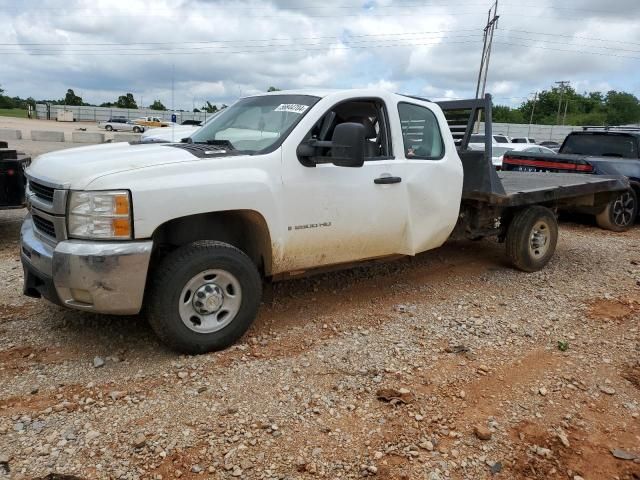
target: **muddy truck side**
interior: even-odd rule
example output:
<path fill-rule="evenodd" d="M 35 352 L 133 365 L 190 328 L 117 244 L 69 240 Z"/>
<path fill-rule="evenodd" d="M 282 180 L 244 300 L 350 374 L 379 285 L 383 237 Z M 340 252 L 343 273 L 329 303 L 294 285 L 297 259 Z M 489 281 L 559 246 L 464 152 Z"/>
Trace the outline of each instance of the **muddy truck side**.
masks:
<path fill-rule="evenodd" d="M 542 269 L 554 254 L 558 233 L 555 212 L 559 205 L 605 203 L 629 185 L 624 178 L 558 175 L 506 172 L 498 176 L 491 164 L 490 141 L 485 152 L 466 152 L 473 122 L 484 110 L 490 135 L 491 98 L 439 105 L 423 99 L 363 88 L 359 90 L 277 92 L 242 98 L 182 143 L 146 144 L 117 143 L 52 152 L 35 159 L 28 170 L 30 212 L 22 225 L 21 240 L 25 295 L 45 298 L 64 307 L 106 314 L 137 314 L 143 307 L 158 337 L 174 349 L 191 354 L 226 348 L 242 336 L 256 318 L 264 286 L 274 281 L 369 261 L 417 254 L 440 246 L 449 238 L 494 238 L 505 243 L 507 255 L 516 267 L 526 272 Z M 459 140 L 460 155 L 451 128 Z"/>

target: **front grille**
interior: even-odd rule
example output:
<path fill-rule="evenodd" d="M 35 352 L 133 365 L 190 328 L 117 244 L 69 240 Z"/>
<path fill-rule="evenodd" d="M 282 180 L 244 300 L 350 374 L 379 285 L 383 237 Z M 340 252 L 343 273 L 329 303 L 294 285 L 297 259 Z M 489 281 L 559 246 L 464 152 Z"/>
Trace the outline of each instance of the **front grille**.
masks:
<path fill-rule="evenodd" d="M 29 186 L 30 190 L 38 197 L 49 202 L 53 202 L 54 192 L 54 188 L 46 186 L 36 182 L 29 180 Z"/>
<path fill-rule="evenodd" d="M 36 229 L 42 233 L 55 239 L 56 238 L 55 225 L 50 221 L 36 215 L 33 215 L 33 221 Z"/>

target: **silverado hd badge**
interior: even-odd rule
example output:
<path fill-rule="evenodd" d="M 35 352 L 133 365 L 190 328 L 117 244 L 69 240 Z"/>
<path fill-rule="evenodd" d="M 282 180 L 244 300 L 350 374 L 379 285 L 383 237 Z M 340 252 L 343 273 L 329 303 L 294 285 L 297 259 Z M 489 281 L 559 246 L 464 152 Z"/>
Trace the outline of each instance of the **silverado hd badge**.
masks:
<path fill-rule="evenodd" d="M 300 230 L 316 228 L 325 227 L 329 227 L 333 224 L 330 222 L 324 222 L 320 223 L 308 224 L 302 225 L 288 226 L 288 231 L 296 230 Z"/>

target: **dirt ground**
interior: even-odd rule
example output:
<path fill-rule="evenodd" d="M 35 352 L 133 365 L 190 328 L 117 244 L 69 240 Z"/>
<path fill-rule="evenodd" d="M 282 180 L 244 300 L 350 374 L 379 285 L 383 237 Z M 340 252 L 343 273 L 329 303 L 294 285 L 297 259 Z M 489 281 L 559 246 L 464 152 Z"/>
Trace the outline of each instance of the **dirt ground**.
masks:
<path fill-rule="evenodd" d="M 527 274 L 513 270 L 504 261 L 502 246 L 491 242 L 457 242 L 412 259 L 276 284 L 273 303 L 263 305 L 259 319 L 242 341 L 226 351 L 193 357 L 179 356 L 161 346 L 142 317 L 117 318 L 66 311 L 42 301 L 23 297 L 18 238 L 23 211 L 0 212 L 0 478 L 117 478 L 310 479 L 314 478 L 447 479 L 640 479 L 640 449 L 640 228 L 617 235 L 583 224 L 563 224 L 556 258 L 542 272 Z"/>

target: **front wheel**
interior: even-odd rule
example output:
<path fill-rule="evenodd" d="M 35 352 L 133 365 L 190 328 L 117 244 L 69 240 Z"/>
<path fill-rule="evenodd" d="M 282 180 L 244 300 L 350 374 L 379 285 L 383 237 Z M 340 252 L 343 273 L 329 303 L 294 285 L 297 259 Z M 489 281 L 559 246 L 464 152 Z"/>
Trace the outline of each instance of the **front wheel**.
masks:
<path fill-rule="evenodd" d="M 135 126 L 134 128 L 133 126 L 133 132 L 136 133 L 141 133 L 141 131 L 140 127 Z"/>
<path fill-rule="evenodd" d="M 197 354 L 223 349 L 231 345 L 244 334 L 256 318 L 262 295 L 261 278 L 255 265 L 247 255 L 231 245 L 213 241 L 200 241 L 179 248 L 167 256 L 155 271 L 151 280 L 148 313 L 148 321 L 160 339 L 171 348 L 184 353 Z"/>
<path fill-rule="evenodd" d="M 558 225 L 554 213 L 546 207 L 538 206 L 532 206 L 521 211 L 516 214 L 509 225 L 505 242 L 507 255 L 515 267 L 526 272 L 533 272 L 542 269 L 550 260 L 555 252 L 558 236 Z"/>
<path fill-rule="evenodd" d="M 635 222 L 638 212 L 638 201 L 636 193 L 632 188 L 621 193 L 608 203 L 605 209 L 596 216 L 596 222 L 598 226 L 604 229 L 618 232 L 622 232 L 631 228 Z"/>
<path fill-rule="evenodd" d="M 114 128 L 110 125 L 106 125 L 105 128 L 106 131 L 112 131 L 113 129 Z"/>

